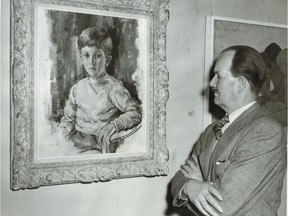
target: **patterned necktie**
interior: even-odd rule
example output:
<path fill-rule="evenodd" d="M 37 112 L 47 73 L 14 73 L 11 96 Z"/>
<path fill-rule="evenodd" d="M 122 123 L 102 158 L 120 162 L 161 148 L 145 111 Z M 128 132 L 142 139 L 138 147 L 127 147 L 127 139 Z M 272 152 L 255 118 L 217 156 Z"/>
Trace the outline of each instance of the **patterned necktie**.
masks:
<path fill-rule="evenodd" d="M 222 135 L 222 130 L 221 130 L 224 126 L 225 124 L 229 122 L 229 117 L 227 113 L 215 126 L 215 135 L 217 140 L 219 140 Z"/>

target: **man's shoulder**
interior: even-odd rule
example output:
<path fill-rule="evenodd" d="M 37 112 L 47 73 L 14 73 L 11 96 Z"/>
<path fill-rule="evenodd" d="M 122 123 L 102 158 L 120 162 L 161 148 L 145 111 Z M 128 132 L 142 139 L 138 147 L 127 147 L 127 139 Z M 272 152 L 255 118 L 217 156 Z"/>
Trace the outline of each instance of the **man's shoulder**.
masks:
<path fill-rule="evenodd" d="M 278 121 L 273 118 L 261 108 L 258 113 L 253 115 L 246 123 L 248 124 L 242 124 L 242 129 L 239 130 L 243 131 L 238 133 L 242 135 L 242 136 L 248 138 L 250 137 L 256 140 L 263 140 L 260 142 L 265 143 L 270 146 L 279 146 L 283 144 L 284 147 L 285 143 L 285 134 L 282 126 Z M 266 141 L 270 140 L 269 142 L 262 142 L 263 141 L 264 138 Z"/>
<path fill-rule="evenodd" d="M 266 125 L 270 125 L 276 128 L 281 128 L 281 127 L 280 123 L 269 114 L 260 104 L 256 104 L 254 108 L 253 106 L 250 110 L 248 108 L 247 113 L 248 113 L 246 117 L 247 118 L 249 118 L 250 124 L 251 125 L 262 125 L 262 126 Z M 250 111 L 250 115 L 249 113 Z"/>
<path fill-rule="evenodd" d="M 277 131 L 283 130 L 283 128 L 279 122 L 268 114 L 265 113 L 265 114 L 257 116 L 257 118 L 251 120 L 250 127 L 252 127 L 261 128 L 262 130 Z"/>

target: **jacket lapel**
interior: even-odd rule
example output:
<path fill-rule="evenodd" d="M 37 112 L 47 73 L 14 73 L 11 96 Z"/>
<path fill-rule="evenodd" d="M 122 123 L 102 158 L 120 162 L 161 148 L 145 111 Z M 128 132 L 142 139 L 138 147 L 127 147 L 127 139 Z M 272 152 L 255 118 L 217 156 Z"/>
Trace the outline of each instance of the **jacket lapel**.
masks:
<path fill-rule="evenodd" d="M 227 129 L 223 134 L 221 138 L 216 145 L 210 159 L 209 166 L 209 179 L 213 181 L 215 180 L 216 176 L 213 175 L 213 173 L 214 167 L 217 161 L 220 162 L 224 162 L 229 159 L 229 157 L 233 150 L 235 146 L 237 139 L 239 131 L 244 127 L 251 121 L 259 114 L 260 116 L 261 110 L 260 104 L 256 103 L 247 110 L 242 113 Z"/>
<path fill-rule="evenodd" d="M 203 150 L 199 156 L 199 163 L 201 166 L 202 173 L 203 175 L 203 179 L 206 180 L 207 180 L 209 173 L 209 160 L 213 151 L 214 144 L 216 141 L 216 136 L 215 138 L 213 127 L 216 124 L 213 124 L 209 130 L 209 132 L 207 132 L 207 136 L 203 143 L 207 146 L 203 149 Z"/>

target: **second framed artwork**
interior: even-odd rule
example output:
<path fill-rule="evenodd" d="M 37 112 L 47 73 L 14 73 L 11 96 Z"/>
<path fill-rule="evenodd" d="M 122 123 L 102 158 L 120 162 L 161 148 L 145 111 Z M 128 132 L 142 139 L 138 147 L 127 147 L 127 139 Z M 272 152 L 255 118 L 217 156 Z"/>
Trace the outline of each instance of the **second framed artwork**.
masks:
<path fill-rule="evenodd" d="M 11 6 L 12 21 L 11 30 L 12 37 L 11 44 L 11 123 L 11 188 L 15 190 L 57 184 L 80 182 L 94 182 L 126 177 L 166 175 L 168 171 L 168 151 L 166 145 L 166 105 L 168 98 L 168 72 L 166 68 L 166 26 L 169 18 L 168 1 L 145 0 L 141 1 L 84 1 L 80 3 L 76 1 L 29 1 L 13 0 Z"/>
<path fill-rule="evenodd" d="M 238 19 L 214 16 L 209 16 L 206 20 L 206 39 L 205 62 L 205 81 L 204 85 L 208 88 L 205 91 L 204 107 L 206 114 L 204 117 L 204 128 L 214 120 L 220 118 L 225 113 L 213 103 L 213 94 L 209 93 L 208 83 L 212 76 L 213 61 L 217 58 L 221 51 L 230 46 L 239 45 L 244 45 L 252 47 L 260 53 L 266 64 L 266 68 L 267 76 L 266 81 L 259 94 L 259 101 L 261 105 L 265 107 L 272 116 L 282 124 L 282 126 L 287 127 L 287 26 L 279 24 L 260 22 L 250 20 Z"/>

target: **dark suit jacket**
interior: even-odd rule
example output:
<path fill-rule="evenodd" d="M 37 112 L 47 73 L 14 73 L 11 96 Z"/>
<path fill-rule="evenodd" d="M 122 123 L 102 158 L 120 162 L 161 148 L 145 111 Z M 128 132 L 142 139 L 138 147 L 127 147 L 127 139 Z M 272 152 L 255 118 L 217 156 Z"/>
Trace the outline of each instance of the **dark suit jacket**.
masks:
<path fill-rule="evenodd" d="M 210 181 L 215 183 L 215 187 L 219 189 L 223 196 L 223 201 L 218 201 L 224 212 L 220 215 L 235 216 L 276 216 L 281 199 L 281 193 L 286 167 L 286 139 L 282 127 L 274 120 L 267 116 L 258 103 L 256 103 L 237 118 L 227 129 L 222 136 L 213 151 L 213 144 L 215 141 L 215 137 L 213 129 L 215 122 L 208 126 L 194 146 L 192 153 L 186 163 L 172 180 L 172 193 L 174 197 L 173 203 L 176 207 L 188 203 L 179 198 L 179 193 L 183 186 L 192 178 L 201 181 Z"/>

